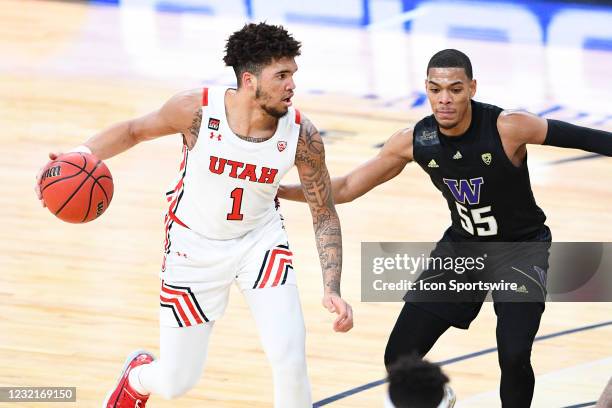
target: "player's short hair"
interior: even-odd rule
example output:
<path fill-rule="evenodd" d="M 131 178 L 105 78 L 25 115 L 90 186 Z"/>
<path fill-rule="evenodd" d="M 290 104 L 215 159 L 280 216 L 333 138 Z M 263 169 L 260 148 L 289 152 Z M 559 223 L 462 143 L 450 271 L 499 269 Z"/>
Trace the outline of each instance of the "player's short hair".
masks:
<path fill-rule="evenodd" d="M 396 408 L 436 408 L 444 398 L 444 392 L 445 385 L 449 380 L 447 376 L 442 372 L 439 366 L 422 359 L 416 355 L 400 357 L 395 363 L 388 367 L 389 397 Z"/>
<path fill-rule="evenodd" d="M 292 35 L 285 30 L 283 26 L 272 25 L 262 22 L 257 24 L 253 23 L 246 24 L 242 29 L 231 34 L 226 43 L 224 61 L 226 65 L 232 67 L 236 75 L 239 88 L 241 85 L 241 77 L 244 72 L 250 72 L 258 76 L 264 67 L 273 62 L 273 60 L 285 57 L 292 58 L 300 55 L 301 43 L 295 40 Z"/>
<path fill-rule="evenodd" d="M 429 68 L 463 68 L 469 80 L 473 80 L 473 75 L 471 62 L 468 56 L 459 50 L 453 49 L 446 49 L 436 53 L 430 60 L 427 67 L 427 76 L 429 73 Z"/>

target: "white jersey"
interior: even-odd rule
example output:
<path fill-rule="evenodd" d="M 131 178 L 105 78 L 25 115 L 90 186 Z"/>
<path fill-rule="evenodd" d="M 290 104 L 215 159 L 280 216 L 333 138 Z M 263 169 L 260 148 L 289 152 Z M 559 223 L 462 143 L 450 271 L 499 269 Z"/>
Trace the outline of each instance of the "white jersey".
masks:
<path fill-rule="evenodd" d="M 244 141 L 234 134 L 228 124 L 225 108 L 225 87 L 204 88 L 202 100 L 202 120 L 196 144 L 190 152 L 184 145 L 179 178 L 166 195 L 170 204 L 167 222 L 174 221 L 208 238 L 215 239 L 231 239 L 239 237 L 279 216 L 275 206 L 275 199 L 280 181 L 294 164 L 300 126 L 300 113 L 290 106 L 288 113 L 279 120 L 275 134 L 267 141 L 256 143 Z"/>

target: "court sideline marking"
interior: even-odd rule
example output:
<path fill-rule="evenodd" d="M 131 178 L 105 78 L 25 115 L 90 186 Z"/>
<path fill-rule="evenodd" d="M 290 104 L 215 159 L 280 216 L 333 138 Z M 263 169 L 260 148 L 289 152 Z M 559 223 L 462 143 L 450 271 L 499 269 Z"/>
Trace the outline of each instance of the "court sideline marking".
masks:
<path fill-rule="evenodd" d="M 576 378 L 597 371 L 599 366 L 599 371 L 605 373 L 605 382 L 601 387 L 602 391 L 609 380 L 607 374 L 612 366 L 612 357 L 606 357 L 604 358 L 574 365 L 539 375 L 536 378 L 536 382 L 539 383 L 540 390 L 544 389 L 544 392 L 556 392 L 558 387 L 559 380 L 570 378 Z M 495 389 L 465 398 L 458 401 L 457 406 L 459 408 L 471 407 L 477 402 L 481 403 L 493 399 L 498 400 L 499 391 Z M 569 405 L 563 404 L 563 408 L 577 408 L 593 405 L 597 402 L 583 402 L 581 403 L 575 402 Z M 535 396 L 533 404 L 545 402 L 547 406 L 552 405 Z"/>
<path fill-rule="evenodd" d="M 348 390 L 337 394 L 316 402 L 313 404 L 313 408 L 316 408 L 331 404 L 331 403 L 369 389 L 376 387 L 385 383 L 387 379 L 381 379 Z M 533 343 L 540 341 L 571 334 L 584 331 L 591 330 L 607 326 L 612 324 L 612 320 L 599 323 L 561 331 L 536 337 Z M 443 366 L 466 360 L 497 351 L 497 347 L 491 347 L 475 352 L 452 358 L 435 363 Z"/>

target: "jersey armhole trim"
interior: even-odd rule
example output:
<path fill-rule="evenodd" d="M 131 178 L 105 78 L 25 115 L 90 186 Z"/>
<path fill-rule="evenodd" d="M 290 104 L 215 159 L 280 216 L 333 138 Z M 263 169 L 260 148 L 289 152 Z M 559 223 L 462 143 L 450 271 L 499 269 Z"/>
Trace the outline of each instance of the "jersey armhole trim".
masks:
<path fill-rule="evenodd" d="M 208 89 L 206 86 L 204 89 L 203 87 L 202 98 L 202 106 L 207 106 L 208 104 Z"/>
<path fill-rule="evenodd" d="M 297 109 L 295 109 L 295 123 L 299 125 L 301 124 L 301 115 L 299 110 Z"/>

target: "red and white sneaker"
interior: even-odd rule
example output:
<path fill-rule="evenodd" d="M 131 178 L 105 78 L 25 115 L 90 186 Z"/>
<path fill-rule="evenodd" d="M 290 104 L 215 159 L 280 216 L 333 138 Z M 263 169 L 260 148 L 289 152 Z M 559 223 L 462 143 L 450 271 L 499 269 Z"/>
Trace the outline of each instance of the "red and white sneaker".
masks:
<path fill-rule="evenodd" d="M 154 359 L 154 355 L 142 350 L 138 350 L 128 356 L 124 365 L 123 369 L 116 386 L 113 390 L 109 391 L 104 403 L 103 408 L 144 408 L 150 395 L 143 395 L 135 391 L 129 384 L 128 377 L 132 369 L 138 366 L 151 363 Z"/>

